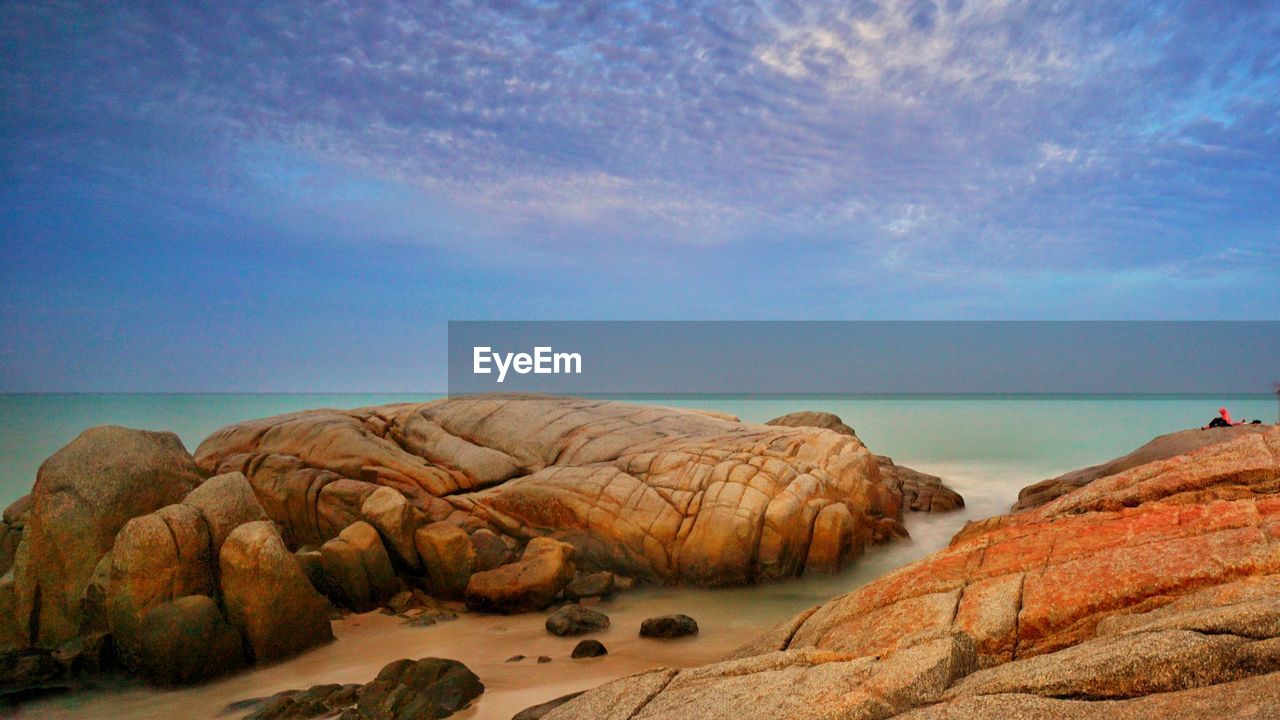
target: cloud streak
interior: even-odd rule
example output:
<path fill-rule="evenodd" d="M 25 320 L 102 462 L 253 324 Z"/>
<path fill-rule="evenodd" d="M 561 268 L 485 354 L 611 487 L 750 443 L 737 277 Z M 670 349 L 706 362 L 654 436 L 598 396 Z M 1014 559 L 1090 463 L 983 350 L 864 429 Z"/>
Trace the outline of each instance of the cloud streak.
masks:
<path fill-rule="evenodd" d="M 1187 261 L 1211 269 L 1261 262 L 1274 265 L 1280 163 L 1280 11 L 1254 2 L 1071 3 L 898 0 L 829 3 L 369 2 L 279 3 L 268 10 L 230 9 L 223 3 L 87 4 L 9 3 L 4 24 L 4 155 L 8 182 L 99 172 L 198 194 L 240 197 L 263 191 L 247 149 L 266 147 L 419 192 L 424 205 L 448 209 L 452 234 L 465 244 L 481 236 L 523 246 L 720 245 L 760 241 L 845 243 L 860 262 L 891 271 L 937 272 L 939 266 L 1092 272 L 1107 267 L 1125 271 Z M 1223 250 L 1206 260 L 1206 239 Z"/>

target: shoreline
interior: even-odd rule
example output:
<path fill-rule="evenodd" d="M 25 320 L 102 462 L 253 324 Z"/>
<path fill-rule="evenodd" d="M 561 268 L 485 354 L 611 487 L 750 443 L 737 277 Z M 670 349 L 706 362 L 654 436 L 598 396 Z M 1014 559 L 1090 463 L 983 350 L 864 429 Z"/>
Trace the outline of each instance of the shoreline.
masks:
<path fill-rule="evenodd" d="M 1176 483 L 1243 484 L 1191 497 L 1194 504 L 1220 498 L 1237 503 L 1230 528 L 1245 527 L 1276 508 L 1237 502 L 1254 492 L 1269 493 L 1267 448 L 1279 437 L 1270 427 L 1211 431 L 1221 444 L 1194 430 L 1162 436 L 1120 459 L 1046 480 L 1054 483 L 1093 471 L 1099 478 L 1042 506 L 1009 515 L 1009 509 L 1041 471 L 1006 464 L 1002 473 L 983 463 L 913 463 L 920 472 L 871 453 L 839 417 L 823 412 L 795 412 L 760 426 L 722 414 L 530 396 L 343 411 L 319 411 L 250 421 L 215 432 L 191 456 L 174 435 L 103 427 L 85 433 L 43 468 L 33 504 L 4 513 L 9 540 L 18 531 L 18 590 L 65 580 L 31 564 L 30 535 L 50 537 L 50 493 L 67 492 L 57 473 L 76 482 L 95 467 L 116 468 L 107 480 L 127 490 L 158 469 L 181 501 L 149 512 L 134 510 L 100 562 L 90 582 L 106 605 L 79 604 L 80 623 L 109 621 L 108 646 L 132 672 L 155 679 L 154 635 L 140 635 L 134 612 L 151 616 L 171 608 L 210 608 L 241 624 L 255 604 L 293 592 L 311 613 L 328 608 L 323 635 L 298 636 L 288 612 L 268 618 L 268 625 L 240 625 L 248 667 L 196 665 L 197 676 L 173 670 L 184 689 L 166 690 L 99 677 L 100 687 L 25 702 L 15 716 L 155 720 L 180 702 L 192 716 L 243 717 L 269 696 L 331 682 L 358 687 L 400 658 L 446 657 L 488 688 L 456 716 L 505 719 L 524 709 L 585 689 L 591 698 L 658 667 L 695 668 L 782 651 L 786 662 L 833 662 L 787 648 L 793 640 L 873 655 L 873 664 L 917 643 L 914 622 L 883 635 L 874 628 L 825 634 L 854 620 L 837 620 L 849 602 L 918 605 L 912 593 L 925 592 L 931 608 L 919 620 L 936 631 L 993 612 L 1006 614 L 1011 590 L 1020 622 L 1024 568 L 990 588 L 987 581 L 1056 551 L 1016 528 L 1082 502 L 1095 504 L 1082 521 L 1069 511 L 1064 528 L 1121 523 L 1125 533 L 1158 531 L 1167 521 L 1133 530 L 1105 513 L 1120 508 L 1172 517 L 1181 526 L 1182 505 L 1159 502 Z M 604 472 L 606 489 L 618 477 L 678 508 L 694 523 L 707 504 L 680 502 L 678 490 L 689 482 L 703 493 L 711 470 L 697 469 L 706 456 L 721 473 L 711 487 L 756 489 L 755 474 L 773 483 L 782 505 L 751 505 L 751 494 L 729 496 L 736 530 L 713 525 L 715 545 L 693 545 L 695 565 L 649 566 L 669 583 L 612 593 L 612 572 L 622 579 L 667 555 L 625 554 L 641 548 L 626 531 L 638 506 L 607 504 L 636 491 L 602 493 L 591 484 Z M 582 637 L 554 637 L 543 626 L 551 611 L 577 597 L 567 586 L 594 573 L 606 574 L 610 589 L 588 593 L 580 603 L 610 615 L 611 625 L 588 636 L 609 649 L 605 657 L 571 660 L 568 653 Z M 425 627 L 368 608 L 407 606 L 393 597 L 416 585 L 460 613 L 457 619 Z M 973 658 L 975 639 L 985 664 L 1018 666 L 1017 641 L 989 646 L 991 628 L 967 628 L 943 652 Z M 666 641 L 637 638 L 641 622 L 656 615 L 689 614 L 702 627 L 698 637 Z M 592 512 L 603 507 L 615 524 L 581 525 L 559 494 L 584 492 Z M 1146 494 L 1114 506 L 1105 496 L 1151 480 L 1151 473 L 1172 473 Z M 160 638 L 180 664 L 202 648 L 187 645 L 179 625 Z M 755 527 L 783 539 L 758 534 L 753 556 L 734 555 L 736 538 Z M 1040 620 L 1054 634 L 1049 653 L 1088 639 Z M 785 574 L 770 574 L 772 546 L 796 559 Z M 1018 548 L 988 571 L 987 543 Z M 574 419 L 548 436 L 537 418 L 548 413 Z M 495 593 L 473 604 L 478 579 L 501 578 Z M 1115 552 L 1114 545 L 1072 539 L 1082 552 Z M 823 529 L 827 509 L 841 510 L 845 529 Z M 125 465 L 100 460 L 123 442 L 128 448 Z M 932 564 L 941 569 L 905 586 L 900 578 Z M 787 545 L 784 522 L 798 522 L 800 546 Z M 33 603 L 17 610 L 45 620 L 38 589 Z M 529 466 L 532 448 L 553 455 L 553 463 Z M 999 633 L 1040 632 L 1032 623 L 1014 622 Z M 277 574 L 285 585 L 262 584 L 256 566 Z M 451 572 L 462 560 L 467 604 Z M 467 555 L 432 544 L 461 538 Z M 200 557 L 216 557 L 223 541 L 221 574 Z M 411 475 L 419 478 L 413 493 L 398 488 Z M 1260 526 L 1263 558 L 1272 526 Z M 573 701 L 569 717 L 581 717 L 585 701 Z M 520 560 L 522 529 L 534 531 Z M 532 590 L 537 605 L 511 601 Z M 354 453 L 364 464 L 332 464 Z M 539 581 L 540 567 L 554 568 L 555 576 Z M 347 545 L 343 555 L 329 554 L 334 543 Z M 424 467 L 407 464 L 405 458 L 429 459 Z M 13 571 L 5 576 L 7 593 L 15 587 Z M 247 571 L 253 586 L 234 586 Z M 914 539 L 899 540 L 904 522 Z M 444 448 L 457 462 L 440 464 Z M 798 513 L 813 502 L 808 523 Z M 1238 477 L 1230 463 L 1247 463 Z M 174 600 L 154 600 L 157 589 Z M 591 528 L 596 538 L 573 534 Z M 967 583 L 983 589 L 964 595 Z M 143 530 L 147 522 L 168 532 Z"/>

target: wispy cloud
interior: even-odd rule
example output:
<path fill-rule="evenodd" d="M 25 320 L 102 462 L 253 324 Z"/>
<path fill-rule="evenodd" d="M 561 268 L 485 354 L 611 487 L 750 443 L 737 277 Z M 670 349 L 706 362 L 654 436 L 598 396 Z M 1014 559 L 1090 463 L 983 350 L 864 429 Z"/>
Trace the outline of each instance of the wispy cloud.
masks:
<path fill-rule="evenodd" d="M 134 5 L 8 3 L 4 21 L 3 156 L 11 182 L 33 173 L 115 172 L 198 192 L 259 193 L 261 170 L 245 162 L 245 147 L 270 147 L 405 188 L 451 219 L 444 237 L 492 237 L 523 245 L 721 245 L 767 238 L 845 242 L 887 269 L 935 264 L 1071 270 L 1153 267 L 1166 255 L 1203 260 L 1202 242 L 1263 253 L 1272 265 L 1280 188 L 1280 11 L 1265 3 L 980 2 L 915 0 L 755 4 L 642 2 L 363 3 L 348 1 L 280 3 L 267 10 L 184 3 Z"/>

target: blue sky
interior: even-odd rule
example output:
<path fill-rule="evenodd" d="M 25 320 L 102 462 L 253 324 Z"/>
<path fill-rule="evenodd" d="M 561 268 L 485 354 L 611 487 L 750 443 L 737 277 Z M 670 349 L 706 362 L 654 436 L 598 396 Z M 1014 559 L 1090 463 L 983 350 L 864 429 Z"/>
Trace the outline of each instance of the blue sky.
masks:
<path fill-rule="evenodd" d="M 270 11 L 234 9 L 229 3 L 4 3 L 0 21 L 0 335 L 0 390 L 396 391 L 441 389 L 448 319 L 1278 319 L 1280 306 L 1280 7 L 1270 2 L 910 2 L 835 3 L 277 2 Z"/>

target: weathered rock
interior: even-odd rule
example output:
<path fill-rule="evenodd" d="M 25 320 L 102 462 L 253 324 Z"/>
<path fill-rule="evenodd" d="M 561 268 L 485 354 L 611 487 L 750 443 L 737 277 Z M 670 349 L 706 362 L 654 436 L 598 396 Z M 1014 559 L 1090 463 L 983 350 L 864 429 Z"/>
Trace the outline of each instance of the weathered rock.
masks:
<path fill-rule="evenodd" d="M 945 486 L 940 478 L 895 464 L 892 459 L 885 456 L 876 456 L 881 484 L 900 497 L 900 505 L 906 509 L 918 512 L 944 512 L 964 507 L 963 498 L 953 490 Z M 855 431 L 833 413 L 817 411 L 802 411 L 784 415 L 769 421 L 765 424 L 790 427 L 814 427 L 826 429 L 844 435 L 856 437 Z M 825 560 L 825 553 L 818 552 L 817 559 Z M 818 568 L 819 571 L 830 571 L 830 568 Z M 811 546 L 810 557 L 816 557 Z"/>
<path fill-rule="evenodd" d="M 435 658 L 417 660 L 398 660 L 384 667 L 375 679 L 360 690 L 357 705 L 358 716 L 365 720 L 402 720 L 410 718 L 444 718 L 465 707 L 484 691 L 484 686 L 476 675 L 458 661 Z"/>
<path fill-rule="evenodd" d="M 295 559 L 303 573 L 318 592 L 327 597 L 336 595 L 338 591 L 330 587 L 323 565 L 323 556 L 319 550 L 299 549 L 295 554 Z"/>
<path fill-rule="evenodd" d="M 609 617 L 603 613 L 580 605 L 570 604 L 562 607 L 550 615 L 545 622 L 546 631 L 557 636 L 575 636 L 599 631 L 609 627 L 610 623 Z"/>
<path fill-rule="evenodd" d="M 374 609 L 399 592 L 401 587 L 379 535 L 372 526 L 364 522 L 357 522 L 345 529 L 335 538 L 324 543 L 320 550 L 327 584 L 338 593 L 337 602 L 359 613 Z"/>
<path fill-rule="evenodd" d="M 1076 720 L 1204 720 L 1208 718 L 1268 718 L 1271 710 L 1280 706 L 1280 673 L 1272 673 L 1223 684 L 1175 692 L 1159 693 L 1123 700 L 1050 699 L 1022 693 L 972 696 L 930 706 L 897 716 L 903 720 L 1006 720 L 1012 718 L 1023 720 L 1059 720 L 1065 718 Z"/>
<path fill-rule="evenodd" d="M 1263 432 L 1270 426 L 1260 425 L 1242 425 L 1227 428 L 1191 429 L 1159 436 L 1131 453 L 1102 464 L 1077 470 L 1027 486 L 1020 491 L 1018 500 L 1013 509 L 1019 511 L 1039 507 L 1097 479 L 1119 473 L 1145 464 L 1186 454 L 1203 447 L 1230 441 L 1245 436 Z"/>
<path fill-rule="evenodd" d="M 606 597 L 613 594 L 615 590 L 615 574 L 606 571 L 591 573 L 578 572 L 573 579 L 563 590 L 563 594 L 566 599 L 577 600 L 588 598 Z"/>
<path fill-rule="evenodd" d="M 438 597 L 449 598 L 459 598 L 463 596 L 469 579 L 476 566 L 476 554 L 470 537 L 458 527 L 442 522 L 420 527 L 414 534 L 415 547 L 424 567 L 430 591 Z"/>
<path fill-rule="evenodd" d="M 857 437 L 854 429 L 843 422 L 839 416 L 833 413 L 821 411 L 799 411 L 780 416 L 766 422 L 767 425 L 790 427 L 812 427 L 826 429 L 843 435 Z"/>
<path fill-rule="evenodd" d="M 514 550 L 509 542 L 486 528 L 482 528 L 471 534 L 470 539 L 475 553 L 474 572 L 491 570 L 512 563 L 519 557 L 519 553 Z"/>
<path fill-rule="evenodd" d="M 108 603 L 112 570 L 114 565 L 113 552 L 109 551 L 100 558 L 80 599 L 80 633 L 106 632 L 110 630 Z"/>
<path fill-rule="evenodd" d="M 0 649 L 9 648 L 15 648 L 19 645 L 20 637 L 16 622 L 16 589 L 13 571 L 9 571 L 0 577 Z"/>
<path fill-rule="evenodd" d="M 99 559 L 113 546 L 118 532 L 131 519 L 179 501 L 201 481 L 199 471 L 176 435 L 105 426 L 89 429 L 42 463 L 31 496 L 31 505 L 25 530 L 26 562 L 15 562 L 16 616 L 21 640 L 51 648 L 77 635 L 81 627 L 80 601 Z"/>
<path fill-rule="evenodd" d="M 578 659 L 600 657 L 608 654 L 607 650 L 603 644 L 599 641 L 594 639 L 586 639 L 579 642 L 574 648 L 571 654 L 571 658 Z"/>
<path fill-rule="evenodd" d="M 547 714 L 553 720 L 608 716 L 615 702 L 626 717 L 767 718 L 779 717 L 940 718 L 1267 717 L 1280 672 L 1280 427 L 1109 475 L 1039 508 L 970 525 L 947 548 L 800 615 L 735 653 L 736 659 L 666 675 L 645 674 L 597 688 Z"/>
<path fill-rule="evenodd" d="M 906 467 L 897 465 L 890 458 L 883 456 L 876 456 L 882 484 L 891 488 L 900 494 L 904 508 L 916 512 L 947 512 L 964 507 L 964 500 L 959 494 L 944 484 L 941 478 Z"/>
<path fill-rule="evenodd" d="M 284 691 L 268 697 L 239 702 L 228 707 L 226 711 L 240 711 L 256 706 L 257 710 L 245 716 L 245 720 L 308 720 L 312 718 L 331 717 L 355 705 L 361 685 L 357 684 L 322 684 L 303 690 Z"/>
<path fill-rule="evenodd" d="M 551 700 L 525 709 L 513 716 L 511 720 L 540 720 L 553 710 L 584 693 L 580 691 L 558 697 Z"/>
<path fill-rule="evenodd" d="M 317 542 L 333 536 L 349 518 L 350 502 L 322 502 L 328 489 L 346 481 L 357 510 L 377 485 L 394 488 L 432 521 L 447 520 L 470 533 L 480 572 L 507 564 L 489 533 L 524 541 L 549 534 L 574 544 L 582 569 L 609 571 L 650 581 L 715 585 L 794 576 L 804 571 L 815 514 L 824 506 L 844 502 L 857 528 L 876 526 L 871 538 L 891 537 L 899 520 L 900 498 L 879 483 L 875 459 L 855 437 L 812 428 L 753 425 L 698 412 L 549 396 L 480 396 L 351 411 L 316 411 L 239 424 L 216 432 L 197 449 L 198 462 L 208 471 L 243 470 L 271 518 L 287 526 L 295 542 Z"/>
<path fill-rule="evenodd" d="M 170 685 L 193 683 L 220 675 L 244 666 L 244 657 L 241 636 L 226 620 L 215 602 L 206 595 L 188 595 L 179 599 L 152 607 L 146 613 L 141 625 L 139 648 L 140 663 L 143 674 L 153 682 Z"/>
<path fill-rule="evenodd" d="M 270 521 L 256 521 L 239 526 L 227 537 L 220 554 L 221 583 L 227 620 L 240 631 L 252 661 L 263 663 L 292 656 L 316 645 L 330 641 L 333 637 L 328 617 L 328 603 L 312 587 Z"/>
<path fill-rule="evenodd" d="M 651 617 L 643 621 L 639 632 L 640 637 L 653 638 L 676 638 L 696 635 L 699 631 L 698 625 L 694 619 L 686 615 L 680 614 Z"/>
<path fill-rule="evenodd" d="M 485 612 L 516 613 L 542 609 L 549 605 L 574 576 L 574 546 L 544 536 L 530 541 L 520 562 L 472 575 L 465 591 L 467 607 Z"/>
<path fill-rule="evenodd" d="M 389 487 L 380 487 L 366 498 L 361 507 L 361 514 L 380 534 L 389 553 L 403 567 L 413 572 L 421 572 L 424 567 L 415 544 L 415 533 L 424 523 L 423 513 L 410 505 L 401 493 Z"/>
<path fill-rule="evenodd" d="M 106 602 L 108 624 L 126 663 L 134 667 L 140 648 L 142 620 L 149 609 L 187 595 L 213 595 L 216 591 L 216 573 L 208 528 L 198 509 L 187 505 L 175 504 L 132 519 L 121 530 L 111 554 L 111 566 Z"/>
<path fill-rule="evenodd" d="M 208 528 L 215 557 L 232 530 L 245 523 L 269 519 L 253 492 L 252 488 L 243 474 L 238 471 L 208 478 L 182 500 L 182 504 L 196 508 L 204 519 Z"/>
<path fill-rule="evenodd" d="M 819 573 L 834 573 L 842 567 L 850 554 L 858 554 L 869 538 L 863 536 L 859 531 L 848 508 L 842 503 L 836 503 L 822 508 L 816 516 L 805 566 L 806 572 Z"/>
<path fill-rule="evenodd" d="M 4 575 L 13 567 L 18 545 L 21 541 L 31 506 L 31 495 L 27 494 L 10 504 L 3 512 L 3 518 L 0 522 L 0 575 Z"/>
<path fill-rule="evenodd" d="M 543 715 L 544 720 L 574 720 L 578 718 L 597 720 L 629 720 L 634 717 L 669 684 L 678 671 L 671 668 L 659 668 L 627 676 L 603 685 L 580 695 Z"/>
<path fill-rule="evenodd" d="M 6 709 L 5 705 L 28 696 L 70 689 L 71 685 L 68 680 L 65 666 L 56 659 L 52 651 L 44 648 L 10 649 L 0 650 L 0 710 Z"/>

